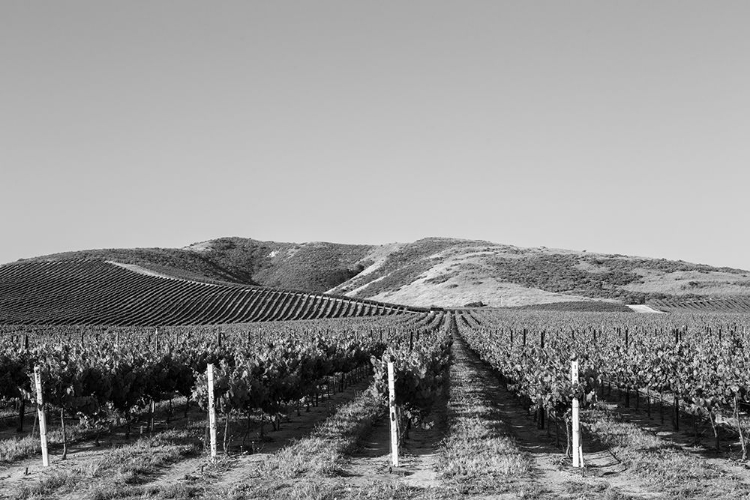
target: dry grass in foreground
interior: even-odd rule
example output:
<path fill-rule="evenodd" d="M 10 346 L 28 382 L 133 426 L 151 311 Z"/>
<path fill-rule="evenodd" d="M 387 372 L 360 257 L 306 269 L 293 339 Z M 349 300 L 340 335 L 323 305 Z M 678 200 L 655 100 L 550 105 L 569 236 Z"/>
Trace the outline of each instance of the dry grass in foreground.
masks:
<path fill-rule="evenodd" d="M 519 498 L 535 498 L 539 493 L 531 479 L 532 460 L 516 445 L 515 439 L 508 433 L 506 425 L 493 402 L 498 386 L 484 372 L 482 364 L 471 364 L 463 342 L 454 342 L 454 360 L 450 372 L 450 398 L 448 407 L 449 425 L 449 434 L 441 447 L 441 459 L 439 463 L 439 477 L 444 481 L 447 488 L 456 494 L 479 494 L 504 493 L 514 490 Z"/>
<path fill-rule="evenodd" d="M 613 454 L 636 475 L 644 479 L 653 492 L 676 498 L 750 498 L 750 487 L 728 469 L 710 463 L 705 459 L 688 452 L 633 423 L 621 420 L 618 415 L 599 410 L 592 410 L 584 414 L 584 426 L 594 439 L 609 447 Z"/>

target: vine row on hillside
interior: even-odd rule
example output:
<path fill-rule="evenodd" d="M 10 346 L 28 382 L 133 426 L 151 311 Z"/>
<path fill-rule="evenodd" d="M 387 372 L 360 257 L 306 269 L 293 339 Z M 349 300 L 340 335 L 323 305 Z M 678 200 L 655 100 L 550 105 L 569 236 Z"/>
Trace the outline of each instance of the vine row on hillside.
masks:
<path fill-rule="evenodd" d="M 13 325 L 117 325 L 121 326 L 196 325 L 371 316 L 383 316 L 406 313 L 425 313 L 423 309 L 339 296 L 228 284 L 206 283 L 138 273 L 115 264 L 101 261 L 61 261 L 57 262 L 25 262 L 0 266 L 0 324 Z"/>

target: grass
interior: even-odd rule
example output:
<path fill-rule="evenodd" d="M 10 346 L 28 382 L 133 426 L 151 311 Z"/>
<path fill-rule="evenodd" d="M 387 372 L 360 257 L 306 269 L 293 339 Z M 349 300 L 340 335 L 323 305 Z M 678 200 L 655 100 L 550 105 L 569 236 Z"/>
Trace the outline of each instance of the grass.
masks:
<path fill-rule="evenodd" d="M 22 436 L 14 436 L 0 441 L 0 463 L 9 463 L 41 455 L 41 446 L 37 424 L 36 421 L 32 424 L 26 423 L 26 428 L 29 434 Z M 114 427 L 100 429 L 73 424 L 66 418 L 66 436 L 68 446 L 88 440 L 93 440 L 98 434 L 102 440 L 111 433 Z M 50 452 L 62 447 L 63 438 L 58 419 L 52 425 L 51 413 L 47 412 L 47 438 L 48 448 Z M 165 419 L 169 406 L 168 401 L 162 401 L 156 404 L 155 419 Z M 182 397 L 178 397 L 173 400 L 174 405 L 183 405 L 186 399 Z M 140 421 L 133 423 L 134 433 L 138 426 Z M 146 414 L 144 409 L 139 418 L 145 418 Z"/>
<path fill-rule="evenodd" d="M 310 436 L 295 442 L 284 448 L 262 463 L 258 471 L 259 476 L 271 476 L 283 479 L 289 479 L 312 476 L 317 478 L 340 476 L 347 454 L 355 449 L 361 437 L 370 430 L 376 418 L 384 412 L 383 402 L 370 387 L 352 401 L 342 407 L 312 432 Z M 239 487 L 245 489 L 247 483 Z"/>
<path fill-rule="evenodd" d="M 577 481 L 575 482 L 566 482 L 564 486 L 566 494 L 578 500 L 624 500 L 630 498 L 612 488 L 608 482 L 604 481 L 599 481 L 592 484 Z"/>
<path fill-rule="evenodd" d="M 506 427 L 492 401 L 493 393 L 498 389 L 476 381 L 483 380 L 470 363 L 453 363 L 450 374 L 449 435 L 441 445 L 438 475 L 449 487 L 459 494 L 483 494 L 508 492 L 520 484 L 531 482 L 532 460 L 519 449 L 513 437 L 508 434 Z M 539 492 L 532 487 L 528 494 L 532 496 Z M 466 369 L 460 370 L 462 364 Z"/>
<path fill-rule="evenodd" d="M 186 488 L 181 491 L 160 491 L 157 498 L 191 498 L 197 494 L 202 498 L 218 500 L 236 500 L 249 498 L 300 499 L 332 500 L 380 498 L 403 499 L 418 498 L 425 499 L 452 498 L 447 493 L 436 490 L 426 490 L 387 480 L 377 480 L 361 484 L 353 484 L 342 477 L 349 454 L 356 449 L 361 438 L 369 432 L 375 420 L 384 414 L 385 408 L 383 400 L 375 395 L 374 391 L 370 388 L 342 407 L 318 427 L 307 437 L 291 444 L 259 464 L 257 469 L 248 473 L 247 480 L 240 483 L 209 492 Z"/>
<path fill-rule="evenodd" d="M 89 250 L 61 253 L 27 259 L 27 261 L 95 259 L 108 260 L 137 265 L 178 278 L 219 283 L 233 282 L 249 285 L 258 285 L 312 292 L 323 292 L 346 281 L 362 269 L 356 265 L 373 247 L 369 245 L 353 245 L 326 243 L 300 245 L 292 243 L 266 242 L 246 238 L 229 237 L 212 240 L 201 252 L 183 249 L 163 248 L 114 249 Z"/>
<path fill-rule="evenodd" d="M 390 488 L 386 485 L 380 485 L 374 489 L 353 489 L 340 478 L 349 453 L 355 449 L 360 438 L 370 430 L 375 419 L 382 415 L 384 408 L 383 402 L 369 389 L 342 407 L 313 431 L 308 437 L 296 441 L 257 464 L 257 468 L 247 471 L 246 479 L 237 484 L 209 490 L 205 482 L 172 484 L 168 485 L 148 484 L 138 485 L 139 480 L 146 474 L 152 473 L 157 466 L 179 458 L 180 449 L 164 449 L 168 453 L 159 464 L 147 461 L 131 470 L 123 465 L 106 483 L 98 483 L 88 488 L 87 498 L 98 500 L 121 498 L 176 499 L 201 498 L 224 500 L 251 498 L 300 498 L 304 499 L 381 498 L 414 498 L 410 489 L 403 487 Z M 221 460 L 214 464 L 207 464 L 201 474 L 205 477 L 218 476 L 229 464 Z M 122 453 L 124 457 L 139 451 L 123 448 Z M 373 491 L 383 491 L 385 496 L 367 496 Z M 112 462 L 121 463 L 118 457 Z"/>
<path fill-rule="evenodd" d="M 599 410 L 593 410 L 584 413 L 583 424 L 594 439 L 609 447 L 615 456 L 626 464 L 635 473 L 646 480 L 654 490 L 678 498 L 747 498 L 750 494 L 750 488 L 734 475 L 702 458 L 689 453 L 632 423 L 623 421 L 606 412 Z"/>
<path fill-rule="evenodd" d="M 40 439 L 29 435 L 22 437 L 12 437 L 8 439 L 0 440 L 0 462 L 9 463 L 36 455 L 37 453 L 41 453 L 40 448 Z"/>
<path fill-rule="evenodd" d="M 44 498 L 76 491 L 77 496 L 98 500 L 127 497 L 145 491 L 139 485 L 147 475 L 152 474 L 161 466 L 174 462 L 184 457 L 197 454 L 199 450 L 194 434 L 187 430 L 170 430 L 156 435 L 152 438 L 142 438 L 130 445 L 114 448 L 108 451 L 102 458 L 69 468 L 59 468 L 46 475 L 37 483 L 25 486 L 12 497 L 16 499 Z"/>
<path fill-rule="evenodd" d="M 41 444 L 37 428 L 36 436 L 28 435 L 22 437 L 14 436 L 8 439 L 0 440 L 0 463 L 11 463 L 15 461 L 32 457 L 41 453 Z M 69 425 L 66 429 L 67 441 L 68 445 L 90 438 L 96 435 L 96 430 L 90 429 L 84 429 L 76 425 Z M 53 449 L 62 445 L 63 441 L 62 436 L 62 432 L 58 427 L 47 431 L 47 437 L 48 449 Z"/>
<path fill-rule="evenodd" d="M 353 401 L 345 405 L 332 417 L 328 419 L 309 436 L 283 449 L 264 465 L 268 472 L 279 474 L 283 477 L 299 477 L 303 475 L 334 476 L 339 474 L 346 455 L 355 449 L 359 440 L 372 426 L 376 418 L 382 413 L 384 408 L 381 400 L 372 389 L 368 389 Z"/>
<path fill-rule="evenodd" d="M 328 481 L 316 479 L 308 481 L 286 482 L 273 482 L 260 485 L 251 492 L 240 493 L 236 492 L 227 497 L 209 495 L 201 498 L 212 500 L 236 500 L 252 498 L 263 498 L 283 500 L 352 500 L 379 499 L 402 500 L 414 499 L 427 500 L 446 500 L 455 497 L 440 490 L 434 489 L 426 490 L 396 482 L 392 482 L 381 480 L 374 480 L 358 485 L 347 484 L 345 480 L 337 479 Z"/>

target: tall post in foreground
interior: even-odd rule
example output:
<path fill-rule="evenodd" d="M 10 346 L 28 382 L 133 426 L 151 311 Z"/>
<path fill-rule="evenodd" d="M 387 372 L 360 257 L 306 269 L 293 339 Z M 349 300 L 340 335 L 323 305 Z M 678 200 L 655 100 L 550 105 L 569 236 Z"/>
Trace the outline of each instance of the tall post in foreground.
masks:
<path fill-rule="evenodd" d="M 582 449 L 580 441 L 579 398 L 573 398 L 572 403 L 572 445 L 573 467 L 583 467 L 583 460 Z M 574 386 L 579 382 L 579 364 L 577 358 L 571 361 L 571 381 Z"/>
<path fill-rule="evenodd" d="M 40 430 L 40 438 L 43 462 L 44 467 L 49 466 L 49 459 L 47 446 L 46 425 L 45 413 L 43 407 L 43 400 L 41 378 L 39 366 L 35 366 L 34 370 L 36 391 L 37 393 L 37 403 L 38 415 Z"/>
<path fill-rule="evenodd" d="M 399 467 L 398 454 L 398 423 L 396 407 L 395 385 L 394 372 L 394 367 L 392 362 L 388 362 L 388 377 L 389 399 L 390 426 L 391 436 L 392 465 L 395 467 Z"/>
<path fill-rule="evenodd" d="M 216 417 L 215 412 L 214 389 L 214 375 L 213 371 L 214 367 L 212 363 L 207 365 L 208 389 L 208 405 L 209 421 L 210 443 L 211 460 L 215 460 L 217 452 L 216 435 Z"/>

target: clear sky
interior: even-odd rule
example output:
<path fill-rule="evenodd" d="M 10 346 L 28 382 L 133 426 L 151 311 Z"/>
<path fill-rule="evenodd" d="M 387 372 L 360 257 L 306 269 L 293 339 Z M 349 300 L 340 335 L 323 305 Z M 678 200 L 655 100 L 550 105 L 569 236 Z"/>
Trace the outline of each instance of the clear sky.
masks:
<path fill-rule="evenodd" d="M 742 1 L 351 1 L 53 1 L 1 0 L 0 13 L 0 263 L 59 251 L 123 247 L 178 247 L 224 235 L 297 242 L 386 243 L 438 236 L 478 239 L 522 246 L 542 246 L 659 257 L 750 269 L 750 2 Z"/>

